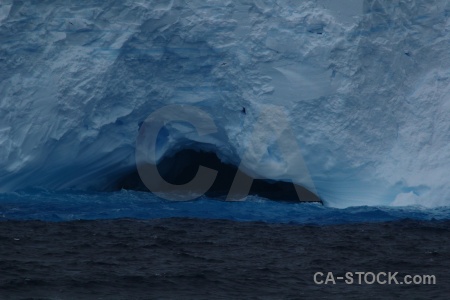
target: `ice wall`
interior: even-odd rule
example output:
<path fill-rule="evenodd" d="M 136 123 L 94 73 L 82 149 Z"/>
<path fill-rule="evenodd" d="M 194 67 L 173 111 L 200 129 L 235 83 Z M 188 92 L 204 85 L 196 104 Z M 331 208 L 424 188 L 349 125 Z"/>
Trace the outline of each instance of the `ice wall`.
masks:
<path fill-rule="evenodd" d="M 218 133 L 203 140 L 195 137 L 189 128 L 170 127 L 161 148 L 162 153 L 186 147 L 196 147 L 194 141 L 218 150 L 221 160 L 237 165 L 243 159 L 248 170 L 277 179 L 291 179 L 314 189 L 330 206 L 385 204 L 450 205 L 450 32 L 450 4 L 447 0 L 419 1 L 343 1 L 339 7 L 335 1 L 251 0 L 229 1 L 204 0 L 114 1 L 3 1 L 0 5 L 0 191 L 11 191 L 36 185 L 56 190 L 70 187 L 103 189 L 134 165 L 134 151 L 139 123 L 156 110 L 169 104 L 189 104 L 202 109 L 212 117 L 218 128 Z M 280 118 L 288 122 L 298 149 L 283 138 L 281 144 L 274 136 L 289 136 L 279 125 Z M 289 155 L 282 147 L 292 149 Z"/>

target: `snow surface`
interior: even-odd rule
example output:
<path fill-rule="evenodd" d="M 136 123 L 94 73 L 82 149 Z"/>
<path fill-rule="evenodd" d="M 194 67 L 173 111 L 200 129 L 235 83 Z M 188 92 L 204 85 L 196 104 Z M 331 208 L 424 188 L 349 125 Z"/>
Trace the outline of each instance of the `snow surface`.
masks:
<path fill-rule="evenodd" d="M 0 10 L 0 189 L 4 192 L 39 186 L 51 189 L 101 189 L 133 168 L 138 124 L 156 110 L 170 104 L 189 104 L 202 109 L 212 117 L 219 131 L 214 135 L 198 137 L 189 126 L 171 125 L 159 145 L 160 156 L 184 147 L 214 148 L 225 162 L 243 165 L 244 169 L 257 175 L 296 182 L 312 189 L 330 206 L 343 207 L 354 205 L 401 205 L 416 204 L 433 207 L 450 204 L 450 2 L 443 0 L 422 1 L 354 0 L 337 1 L 251 0 L 227 1 L 210 0 L 100 1 L 25 1 L 2 0 Z"/>

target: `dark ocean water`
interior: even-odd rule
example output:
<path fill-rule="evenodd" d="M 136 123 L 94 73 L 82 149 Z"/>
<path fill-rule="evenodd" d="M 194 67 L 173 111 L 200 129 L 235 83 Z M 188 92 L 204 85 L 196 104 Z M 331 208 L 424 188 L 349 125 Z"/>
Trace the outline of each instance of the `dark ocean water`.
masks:
<path fill-rule="evenodd" d="M 5 194 L 0 196 L 0 214 L 3 220 L 0 224 L 0 299 L 363 299 L 448 299 L 450 292 L 450 225 L 448 208 L 427 209 L 423 208 L 356 207 L 345 209 L 334 209 L 315 204 L 299 204 L 279 203 L 253 197 L 244 202 L 230 203 L 209 199 L 186 202 L 167 202 L 145 193 L 132 192 L 102 193 L 91 194 L 71 192 L 61 193 L 37 191 L 26 193 Z M 344 276 L 346 272 L 398 272 L 399 282 L 406 275 L 434 275 L 437 283 L 432 285 L 370 284 L 348 284 L 338 280 L 336 284 L 320 285 L 314 283 L 315 272 L 333 272 L 334 276 Z"/>
<path fill-rule="evenodd" d="M 15 221 L 0 222 L 0 291 L 1 299 L 367 299 L 447 299 L 450 294 L 450 221 L 398 221 L 394 222 L 316 226 L 271 224 L 256 222 L 238 222 L 226 220 L 177 219 L 154 220 L 108 220 L 61 222 Z M 356 284 L 348 285 L 342 282 L 326 285 L 315 285 L 314 277 L 315 272 L 334 272 L 335 276 L 343 276 L 347 272 L 399 272 L 399 280 L 406 275 L 436 275 L 436 285 L 408 285 Z"/>

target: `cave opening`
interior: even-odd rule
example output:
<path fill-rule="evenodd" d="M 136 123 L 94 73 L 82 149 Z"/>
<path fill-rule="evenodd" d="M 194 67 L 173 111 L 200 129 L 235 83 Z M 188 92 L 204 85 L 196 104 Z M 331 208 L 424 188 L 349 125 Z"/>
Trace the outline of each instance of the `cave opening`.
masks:
<path fill-rule="evenodd" d="M 174 154 L 166 156 L 161 159 L 157 166 L 158 171 L 163 179 L 171 184 L 182 185 L 190 182 L 196 175 L 200 165 L 217 171 L 217 175 L 213 184 L 205 194 L 207 197 L 225 200 L 229 192 L 239 168 L 234 165 L 222 162 L 214 152 L 209 152 L 199 151 L 192 149 L 184 149 Z M 241 174 L 252 181 L 249 194 L 258 196 L 277 201 L 290 202 L 322 202 L 320 198 L 312 192 L 305 188 L 290 182 L 269 180 L 265 179 L 255 179 L 247 175 Z M 137 171 L 136 169 L 119 180 L 116 189 L 122 189 L 142 191 L 149 191 L 142 181 Z"/>

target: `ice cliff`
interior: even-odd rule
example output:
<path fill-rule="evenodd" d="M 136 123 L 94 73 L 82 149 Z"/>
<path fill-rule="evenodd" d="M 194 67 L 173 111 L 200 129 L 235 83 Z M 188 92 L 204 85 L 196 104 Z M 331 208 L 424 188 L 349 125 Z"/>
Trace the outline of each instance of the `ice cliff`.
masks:
<path fill-rule="evenodd" d="M 216 0 L 24 1 L 1 0 L 0 5 L 0 192 L 40 186 L 49 189 L 80 188 L 103 189 L 133 167 L 138 126 L 149 114 L 169 104 L 188 104 L 201 109 L 212 117 L 219 131 L 216 135 L 195 138 L 191 128 L 171 126 L 160 146 L 161 155 L 184 147 L 214 149 L 223 161 L 237 165 L 242 161 L 248 170 L 275 179 L 290 179 L 313 189 L 328 205 L 342 207 L 353 205 L 400 205 L 417 204 L 427 206 L 450 205 L 450 3 L 446 0 L 419 1 L 357 0 L 334 1 L 254 0 L 220 1 Z M 286 129 L 279 124 L 287 123 L 294 138 L 282 138 Z M 295 172 L 304 163 L 308 171 L 307 178 Z"/>

